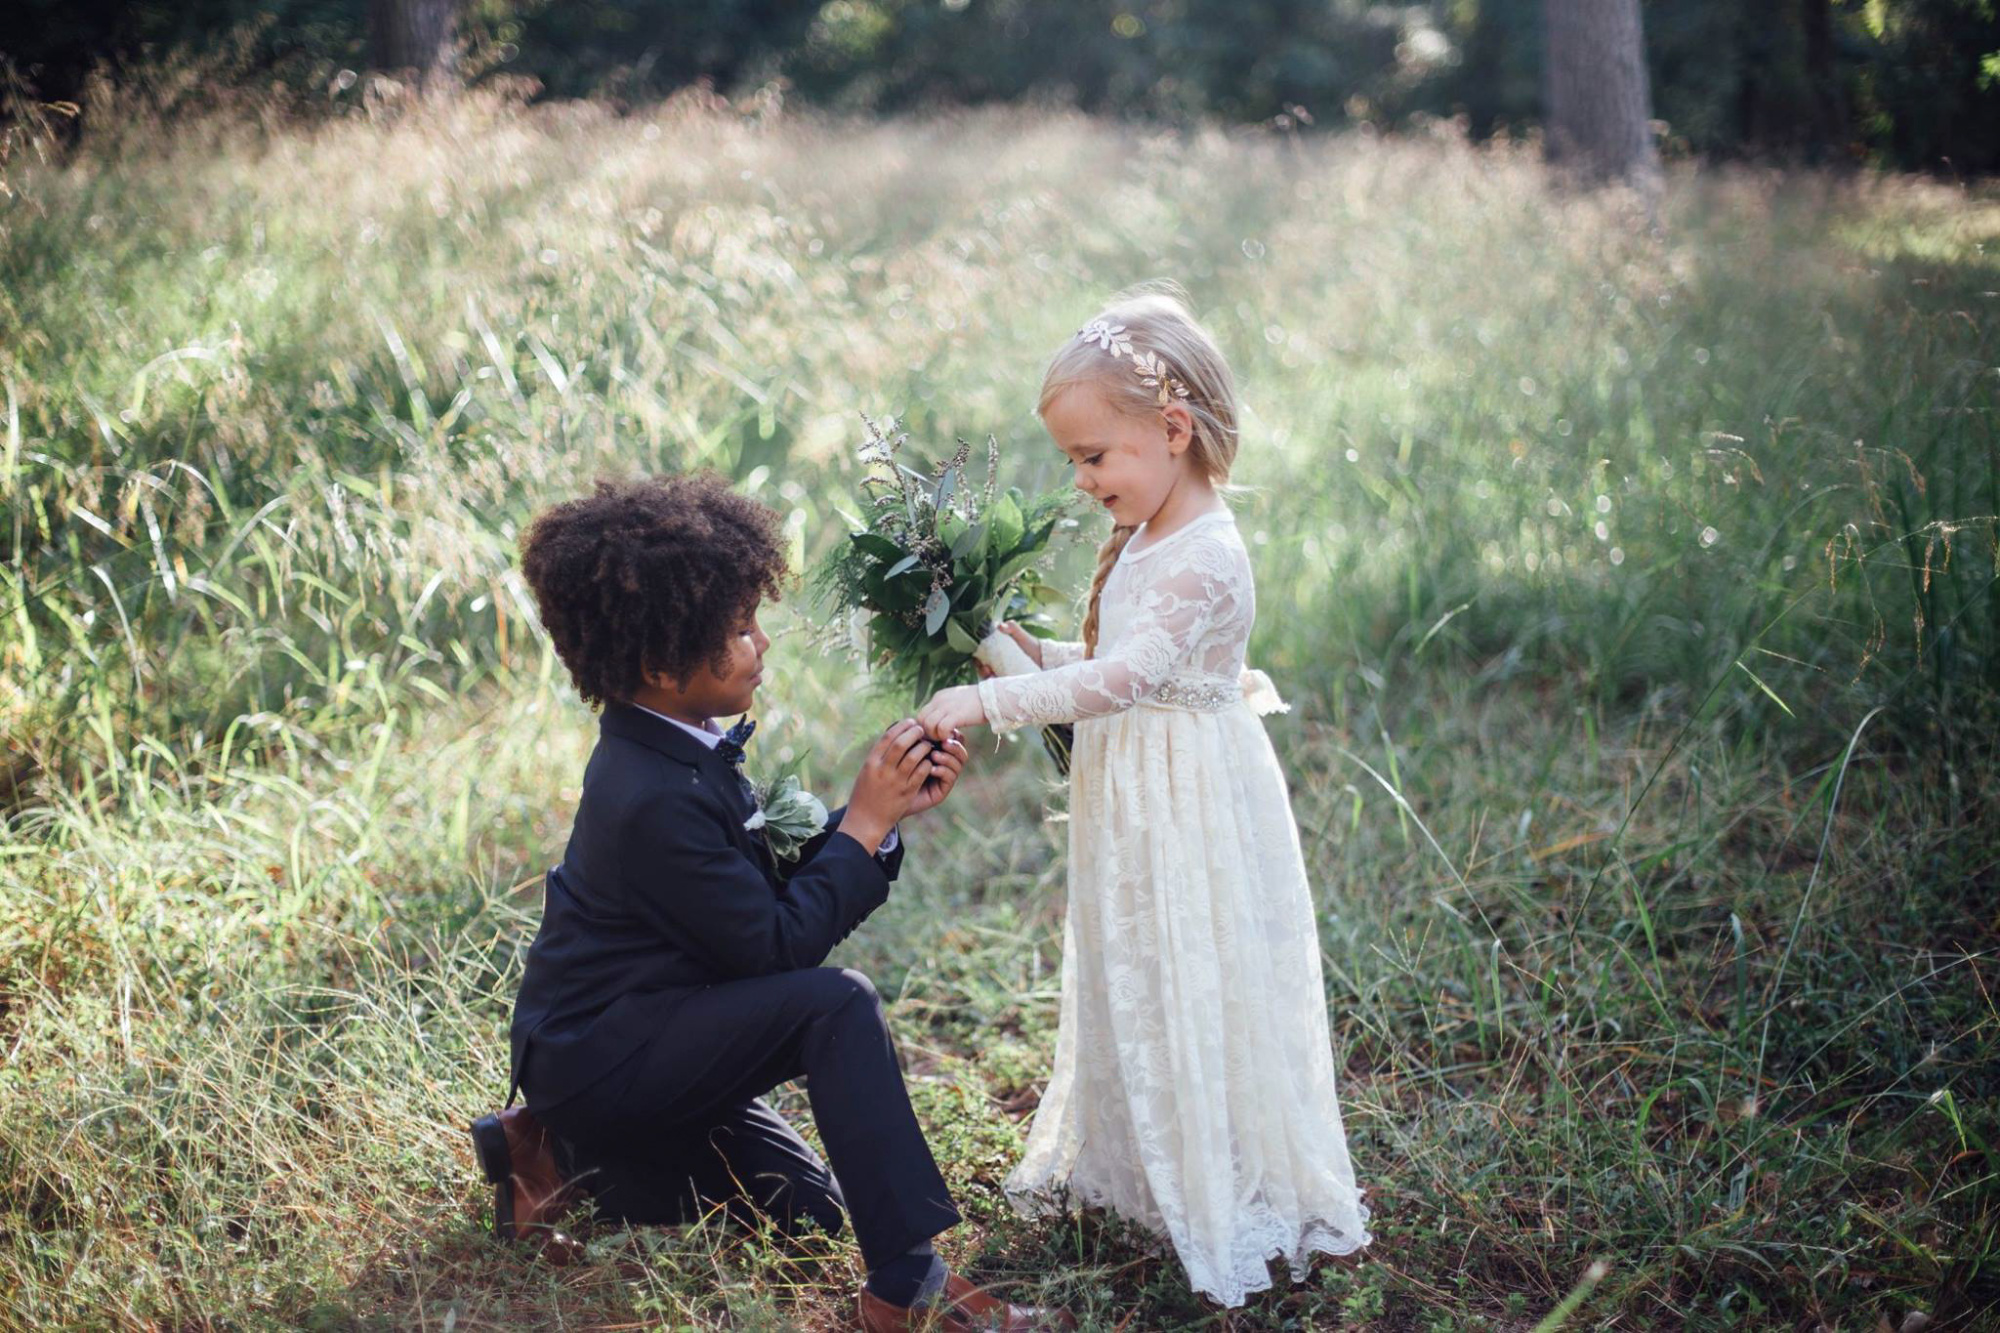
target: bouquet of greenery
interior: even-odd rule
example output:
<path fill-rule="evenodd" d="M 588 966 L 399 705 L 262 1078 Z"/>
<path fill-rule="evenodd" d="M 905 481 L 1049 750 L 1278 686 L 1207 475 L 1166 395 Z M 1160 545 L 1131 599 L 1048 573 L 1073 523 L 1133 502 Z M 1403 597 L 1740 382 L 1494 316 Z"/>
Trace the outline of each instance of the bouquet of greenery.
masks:
<path fill-rule="evenodd" d="M 1042 578 L 1057 532 L 1075 527 L 1064 491 L 1026 499 L 1018 489 L 997 490 L 998 446 L 989 436 L 986 478 L 977 491 L 966 481 L 971 446 L 961 440 L 951 458 L 924 474 L 900 461 L 908 437 L 891 422 L 886 430 L 864 417 L 869 439 L 860 454 L 869 471 L 862 483 L 862 513 L 849 536 L 826 556 L 812 575 L 813 595 L 831 612 L 834 625 L 865 626 L 868 653 L 887 679 L 922 701 L 937 689 L 975 679 L 977 662 L 1004 676 L 1034 671 L 1036 665 L 996 625 L 1014 619 L 1036 634 L 1046 632 L 1033 618 L 1041 606 L 1067 600 Z M 1044 742 L 1067 772 L 1068 727 L 1044 729 Z"/>

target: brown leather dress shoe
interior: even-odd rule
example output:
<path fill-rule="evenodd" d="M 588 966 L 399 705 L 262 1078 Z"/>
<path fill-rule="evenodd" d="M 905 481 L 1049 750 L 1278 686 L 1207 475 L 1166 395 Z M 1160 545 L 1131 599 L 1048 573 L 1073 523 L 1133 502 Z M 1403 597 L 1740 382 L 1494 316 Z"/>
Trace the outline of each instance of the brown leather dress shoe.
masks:
<path fill-rule="evenodd" d="M 1014 1306 L 995 1297 L 952 1273 L 937 1300 L 924 1306 L 912 1308 L 894 1306 L 864 1289 L 860 1298 L 860 1326 L 863 1333 L 995 1333 L 1042 1333 L 1075 1329 L 1075 1320 L 1066 1309 Z"/>
<path fill-rule="evenodd" d="M 552 1225 L 578 1198 L 578 1188 L 564 1180 L 555 1159 L 552 1138 L 524 1106 L 476 1119 L 471 1128 L 475 1151 L 487 1180 L 495 1186 L 494 1233 L 501 1239 L 530 1241 L 550 1263 L 564 1264 L 582 1256 L 581 1244 Z"/>

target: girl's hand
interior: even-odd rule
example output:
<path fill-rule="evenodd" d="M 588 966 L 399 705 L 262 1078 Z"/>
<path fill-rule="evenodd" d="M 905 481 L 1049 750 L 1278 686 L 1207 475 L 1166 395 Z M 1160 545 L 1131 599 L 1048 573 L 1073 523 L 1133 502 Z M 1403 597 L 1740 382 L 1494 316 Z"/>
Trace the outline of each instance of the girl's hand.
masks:
<path fill-rule="evenodd" d="M 1011 638 L 1040 669 L 1045 666 L 1042 649 L 1042 641 L 1029 633 L 1015 622 L 1003 622 L 997 627 Z"/>
<path fill-rule="evenodd" d="M 939 743 L 946 741 L 956 732 L 966 727 L 985 724 L 987 720 L 975 686 L 956 686 L 939 691 L 919 710 L 918 720 L 927 736 Z"/>

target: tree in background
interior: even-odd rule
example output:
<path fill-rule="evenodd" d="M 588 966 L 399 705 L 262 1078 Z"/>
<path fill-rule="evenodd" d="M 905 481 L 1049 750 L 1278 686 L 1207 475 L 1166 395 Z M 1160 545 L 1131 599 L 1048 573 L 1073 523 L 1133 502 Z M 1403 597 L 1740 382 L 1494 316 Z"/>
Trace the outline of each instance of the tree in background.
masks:
<path fill-rule="evenodd" d="M 410 71 L 420 85 L 428 85 L 452 73 L 457 17 L 457 0 L 368 0 L 368 46 L 370 61 L 376 68 L 391 71 Z"/>
<path fill-rule="evenodd" d="M 1623 180 L 1649 188 L 1659 177 L 1659 161 L 1651 130 L 1651 97 L 1637 0 L 1546 0 L 1546 146 L 1551 161 L 1591 180 Z"/>
<path fill-rule="evenodd" d="M 1985 0 L 1642 0 L 1644 39 L 1655 117 L 1666 125 L 1665 146 L 1704 158 L 1750 158 L 1980 173 L 2000 172 L 2000 4 Z M 1465 0 L 1440 7 L 1440 20 L 1457 53 L 1413 98 L 1412 106 L 1435 112 L 1464 112 L 1475 137 L 1543 122 L 1546 0 Z"/>
<path fill-rule="evenodd" d="M 621 0 L 617 3 L 578 3 L 574 0 L 510 0 L 508 13 L 492 26 L 496 36 L 520 49 L 513 68 L 534 74 L 554 96 L 607 95 L 633 101 L 663 96 L 699 80 L 726 92 L 752 87 L 779 74 L 785 61 L 800 51 L 825 5 L 819 0 Z M 1005 61 L 1004 52 L 988 52 L 995 61 Z"/>

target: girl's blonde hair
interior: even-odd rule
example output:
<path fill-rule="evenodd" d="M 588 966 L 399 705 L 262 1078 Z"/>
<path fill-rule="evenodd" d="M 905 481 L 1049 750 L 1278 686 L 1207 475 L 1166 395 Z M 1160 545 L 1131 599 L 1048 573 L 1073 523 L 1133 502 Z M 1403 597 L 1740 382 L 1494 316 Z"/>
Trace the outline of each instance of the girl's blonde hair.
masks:
<path fill-rule="evenodd" d="M 1232 372 L 1216 343 L 1188 309 L 1184 292 L 1172 284 L 1150 284 L 1120 293 L 1049 361 L 1036 410 L 1043 414 L 1066 389 L 1085 383 L 1098 387 L 1114 409 L 1142 419 L 1162 412 L 1173 402 L 1187 408 L 1193 424 L 1188 457 L 1214 485 L 1226 484 L 1238 449 L 1237 402 Z M 1104 584 L 1137 527 L 1119 526 L 1100 549 L 1082 632 L 1087 656 L 1096 655 L 1100 601 Z"/>

